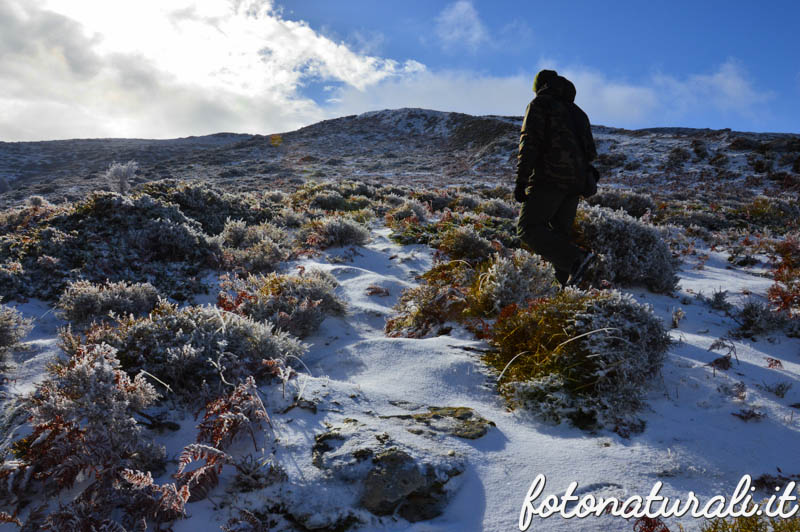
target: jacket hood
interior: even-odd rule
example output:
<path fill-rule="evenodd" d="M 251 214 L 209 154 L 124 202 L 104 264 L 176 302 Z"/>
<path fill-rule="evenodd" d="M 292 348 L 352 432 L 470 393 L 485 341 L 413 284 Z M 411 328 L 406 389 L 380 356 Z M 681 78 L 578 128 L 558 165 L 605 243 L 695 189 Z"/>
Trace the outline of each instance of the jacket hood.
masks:
<path fill-rule="evenodd" d="M 552 70 L 545 70 L 540 71 L 535 77 L 533 87 L 533 91 L 537 93 L 551 89 L 556 84 L 559 77 L 556 71 Z"/>
<path fill-rule="evenodd" d="M 576 90 L 574 84 L 566 78 L 562 76 L 557 76 L 549 90 L 549 94 L 550 94 L 568 103 L 573 103 L 576 95 Z"/>

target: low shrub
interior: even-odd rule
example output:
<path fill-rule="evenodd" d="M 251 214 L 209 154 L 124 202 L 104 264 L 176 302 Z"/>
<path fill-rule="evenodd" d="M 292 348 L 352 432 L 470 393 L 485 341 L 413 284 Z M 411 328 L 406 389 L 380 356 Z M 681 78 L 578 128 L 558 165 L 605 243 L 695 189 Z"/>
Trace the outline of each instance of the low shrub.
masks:
<path fill-rule="evenodd" d="M 772 273 L 776 283 L 768 290 L 768 297 L 778 310 L 787 312 L 791 315 L 800 315 L 800 234 L 796 233 L 787 234 L 785 239 L 777 243 L 774 248 L 775 257 Z"/>
<path fill-rule="evenodd" d="M 783 331 L 792 336 L 800 335 L 800 319 L 780 310 L 773 310 L 769 305 L 753 300 L 749 300 L 744 305 L 742 309 L 733 317 L 738 325 L 732 332 L 733 337 L 744 338 L 750 338 L 777 331 Z"/>
<path fill-rule="evenodd" d="M 119 163 L 115 162 L 111 164 L 107 170 L 103 173 L 103 177 L 107 182 L 112 191 L 122 195 L 127 194 L 130 190 L 132 181 L 138 168 L 138 163 L 132 160 L 125 163 Z"/>
<path fill-rule="evenodd" d="M 528 300 L 552 296 L 558 291 L 558 284 L 555 278 L 555 272 L 550 264 L 539 257 L 521 249 L 516 249 L 508 257 L 495 253 L 492 257 L 481 269 L 481 273 L 476 275 L 470 290 L 469 297 L 471 310 L 484 315 L 495 315 L 510 304 L 524 305 Z"/>
<path fill-rule="evenodd" d="M 299 238 L 301 242 L 313 248 L 322 249 L 335 246 L 340 247 L 352 245 L 363 245 L 369 240 L 370 234 L 368 229 L 361 224 L 349 218 L 338 215 L 324 217 L 307 222 L 301 229 Z"/>
<path fill-rule="evenodd" d="M 598 205 L 615 211 L 621 209 L 631 216 L 636 218 L 640 218 L 648 212 L 654 212 L 656 209 L 656 205 L 649 195 L 623 191 L 613 190 L 602 190 L 585 201 L 590 205 Z"/>
<path fill-rule="evenodd" d="M 556 422 L 566 419 L 581 427 L 606 426 L 636 426 L 633 415 L 642 405 L 645 390 L 660 370 L 670 341 L 661 321 L 653 315 L 650 307 L 637 303 L 631 296 L 614 291 L 585 291 L 566 289 L 551 297 L 533 301 L 527 306 L 512 305 L 503 309 L 492 330 L 489 342 L 495 350 L 485 356 L 485 361 L 501 374 L 500 391 L 512 405 L 522 407 L 543 419 Z"/>
<path fill-rule="evenodd" d="M 482 202 L 477 206 L 476 211 L 491 216 L 501 218 L 515 219 L 518 215 L 518 209 L 513 205 L 500 199 L 494 198 Z"/>
<path fill-rule="evenodd" d="M 296 336 L 303 338 L 316 331 L 326 315 L 343 313 L 345 309 L 344 303 L 333 293 L 338 283 L 333 276 L 320 270 L 313 269 L 304 271 L 301 275 L 250 275 L 245 278 L 235 277 L 224 282 L 222 287 L 227 290 L 219 294 L 218 305 L 225 310 L 237 313 L 257 321 L 270 321 L 278 327 Z"/>
<path fill-rule="evenodd" d="M 117 356 L 125 370 L 134 374 L 143 369 L 168 384 L 176 394 L 188 400 L 197 401 L 199 392 L 213 396 L 219 395 L 225 381 L 234 383 L 248 375 L 258 375 L 271 371 L 262 362 L 267 360 L 272 367 L 284 365 L 289 356 L 300 357 L 307 348 L 287 332 L 274 330 L 274 324 L 259 321 L 212 306 L 189 306 L 181 308 L 162 299 L 151 313 L 144 318 L 121 317 L 115 325 L 105 324 L 91 326 L 83 336 L 74 335 L 68 328 L 61 335 L 64 351 L 73 354 L 88 345 L 108 344 L 117 350 Z"/>
<path fill-rule="evenodd" d="M 288 245 L 289 239 L 286 231 L 268 222 L 255 225 L 247 225 L 243 220 L 228 220 L 220 234 L 213 239 L 222 247 L 222 263 L 227 269 L 238 270 L 255 273 L 263 273 L 275 271 L 280 263 L 289 259 L 291 255 Z"/>
<path fill-rule="evenodd" d="M 64 318 L 76 324 L 81 324 L 107 317 L 111 311 L 116 315 L 134 315 L 138 316 L 146 314 L 153 310 L 158 302 L 159 296 L 157 289 L 148 283 L 128 283 L 124 281 L 113 283 L 97 284 L 86 281 L 77 281 L 69 283 L 57 302 L 56 307 Z"/>
<path fill-rule="evenodd" d="M 579 241 L 599 255 L 598 265 L 593 273 L 594 281 L 602 279 L 622 285 L 633 285 L 642 284 L 656 292 L 671 292 L 679 281 L 676 274 L 679 263 L 678 259 L 674 258 L 664 237 L 668 229 L 656 227 L 618 211 L 612 211 L 602 207 L 592 206 L 578 211 L 576 222 Z"/>
<path fill-rule="evenodd" d="M 394 227 L 398 222 L 413 219 L 415 223 L 424 222 L 427 220 L 427 210 L 423 204 L 416 200 L 410 199 L 412 200 L 405 200 L 402 204 L 395 208 L 390 210 L 385 216 L 386 222 L 390 227 Z"/>
<path fill-rule="evenodd" d="M 68 208 L 51 210 L 47 217 L 37 220 L 37 225 L 5 236 L 0 245 L 6 260 L 0 272 L 0 288 L 7 297 L 35 297 L 54 300 L 61 294 L 69 281 L 83 279 L 93 282 L 112 281 L 149 282 L 169 296 L 182 300 L 205 289 L 197 277 L 201 270 L 216 263 L 220 251 L 196 222 L 186 217 L 177 206 L 164 203 L 147 195 L 135 197 L 106 193 L 95 193 L 87 199 Z"/>
<path fill-rule="evenodd" d="M 472 194 L 459 194 L 450 206 L 455 209 L 460 210 L 474 210 L 481 204 L 482 200 L 479 196 Z"/>
<path fill-rule="evenodd" d="M 492 253 L 495 249 L 490 241 L 483 237 L 470 225 L 457 226 L 444 232 L 437 248 L 448 255 L 453 259 L 460 259 L 475 262 L 479 262 L 489 258 Z"/>
<path fill-rule="evenodd" d="M 33 320 L 24 317 L 20 312 L 13 308 L 0 303 L 0 358 L 6 352 L 16 346 L 33 328 Z"/>
<path fill-rule="evenodd" d="M 470 264 L 462 260 L 453 260 L 446 262 L 440 262 L 422 276 L 423 285 L 404 290 L 393 309 L 397 314 L 386 322 L 385 331 L 388 336 L 399 337 L 421 338 L 446 331 L 444 324 L 449 321 L 461 321 L 470 305 L 467 299 L 469 288 L 475 280 L 476 271 Z"/>
<path fill-rule="evenodd" d="M 143 184 L 142 191 L 147 195 L 178 206 L 183 214 L 199 223 L 205 233 L 215 235 L 220 233 L 229 219 L 243 220 L 249 224 L 258 224 L 272 219 L 275 210 L 271 204 L 262 204 L 253 194 L 224 192 L 207 182 L 181 182 L 174 180 L 164 180 Z"/>

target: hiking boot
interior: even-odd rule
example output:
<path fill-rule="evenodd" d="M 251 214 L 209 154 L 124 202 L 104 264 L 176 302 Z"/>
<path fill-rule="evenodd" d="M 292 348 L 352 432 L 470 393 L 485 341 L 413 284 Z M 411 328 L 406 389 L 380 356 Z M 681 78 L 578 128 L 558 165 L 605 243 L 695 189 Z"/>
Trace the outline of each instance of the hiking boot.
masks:
<path fill-rule="evenodd" d="M 566 284 L 568 286 L 575 286 L 581 283 L 592 264 L 596 261 L 597 255 L 592 252 L 588 252 L 581 262 L 574 268 Z"/>

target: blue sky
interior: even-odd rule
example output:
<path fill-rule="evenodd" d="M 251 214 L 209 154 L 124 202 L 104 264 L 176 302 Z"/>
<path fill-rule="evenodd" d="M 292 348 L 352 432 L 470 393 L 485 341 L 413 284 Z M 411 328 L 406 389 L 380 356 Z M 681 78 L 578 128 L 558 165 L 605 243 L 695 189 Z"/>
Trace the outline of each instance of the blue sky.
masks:
<path fill-rule="evenodd" d="M 387 2 L 374 0 L 61 0 L 0 0 L 0 140 L 43 140 L 61 138 L 112 137 L 168 138 L 224 131 L 266 133 L 286 131 L 324 119 L 385 108 L 418 107 L 475 114 L 521 115 L 531 96 L 532 78 L 540 68 L 554 68 L 574 81 L 578 90 L 577 100 L 595 124 L 631 128 L 679 126 L 756 131 L 800 132 L 800 56 L 794 31 L 800 18 L 800 1 L 775 0 L 762 7 L 753 2 L 728 1 L 554 2 L 465 0 Z"/>
<path fill-rule="evenodd" d="M 508 0 L 457 2 L 410 1 L 394 3 L 363 0 L 343 2 L 280 0 L 278 4 L 288 19 L 304 20 L 327 36 L 383 57 L 417 60 L 433 71 L 467 71 L 478 77 L 505 77 L 535 73 L 539 67 L 548 64 L 578 73 L 593 73 L 612 84 L 642 88 L 660 87 L 663 92 L 651 113 L 637 120 L 627 116 L 604 116 L 604 124 L 626 127 L 669 126 L 705 127 L 763 131 L 800 131 L 800 25 L 800 1 L 776 1 L 765 4 L 748 1 L 622 1 L 524 2 Z M 705 102 L 671 106 L 672 98 L 680 99 L 683 90 L 671 94 L 662 77 L 689 90 L 696 84 L 716 75 L 718 84 L 728 83 L 740 97 L 711 89 Z M 454 27 L 466 32 L 448 41 L 444 27 L 449 7 Z M 590 102 L 592 95 L 580 93 L 579 99 Z"/>

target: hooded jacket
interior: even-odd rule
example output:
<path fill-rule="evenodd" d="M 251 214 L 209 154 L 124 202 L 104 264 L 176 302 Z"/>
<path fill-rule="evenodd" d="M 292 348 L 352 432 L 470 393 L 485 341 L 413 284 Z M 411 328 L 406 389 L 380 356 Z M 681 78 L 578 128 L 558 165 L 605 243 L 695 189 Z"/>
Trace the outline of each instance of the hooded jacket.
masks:
<path fill-rule="evenodd" d="M 537 76 L 537 94 L 527 107 L 521 131 L 518 156 L 517 186 L 532 184 L 548 184 L 567 193 L 578 195 L 584 190 L 591 161 L 596 158 L 596 149 L 587 115 L 573 102 L 576 94 L 574 85 L 567 79 L 554 73 L 543 81 L 539 79 L 542 75 Z"/>

